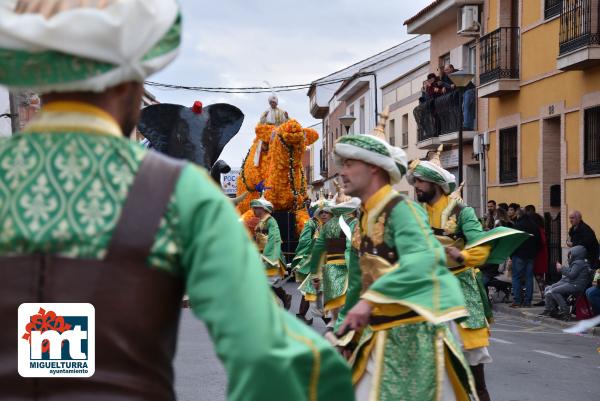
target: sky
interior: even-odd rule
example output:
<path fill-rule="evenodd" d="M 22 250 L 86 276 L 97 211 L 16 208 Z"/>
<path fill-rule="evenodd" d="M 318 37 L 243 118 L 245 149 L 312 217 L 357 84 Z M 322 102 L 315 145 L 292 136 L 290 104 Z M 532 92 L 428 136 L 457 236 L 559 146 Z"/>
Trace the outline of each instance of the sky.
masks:
<path fill-rule="evenodd" d="M 309 83 L 402 42 L 410 37 L 403 22 L 429 4 L 432 0 L 380 0 L 371 2 L 363 0 L 303 0 L 258 1 L 228 0 L 215 1 L 199 0 L 180 0 L 183 18 L 183 38 L 179 56 L 175 62 L 148 80 L 157 82 L 188 86 L 223 87 L 264 86 L 267 80 L 272 86 Z M 223 102 L 238 106 L 246 116 L 240 131 L 225 148 L 220 157 L 234 168 L 239 167 L 254 137 L 254 128 L 262 112 L 268 108 L 268 93 L 256 94 L 220 94 L 164 89 L 148 87 L 161 103 L 173 103 L 191 106 L 196 99 L 206 105 Z M 307 89 L 295 92 L 278 93 L 279 105 L 305 127 L 321 123 L 310 116 Z"/>

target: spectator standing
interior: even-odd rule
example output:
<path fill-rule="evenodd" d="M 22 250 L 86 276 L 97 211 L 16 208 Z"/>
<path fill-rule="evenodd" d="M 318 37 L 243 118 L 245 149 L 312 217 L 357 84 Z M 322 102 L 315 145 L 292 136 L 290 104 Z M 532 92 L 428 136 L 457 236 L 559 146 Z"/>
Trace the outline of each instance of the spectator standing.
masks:
<path fill-rule="evenodd" d="M 594 230 L 583 221 L 581 213 L 578 211 L 574 211 L 569 214 L 569 219 L 571 226 L 568 233 L 567 247 L 572 247 L 580 245 L 585 246 L 587 253 L 587 257 L 593 269 L 598 269 L 598 254 L 599 256 L 598 242 Z"/>
<path fill-rule="evenodd" d="M 506 210 L 500 207 L 499 206 L 496 210 L 496 219 L 494 223 L 494 227 L 498 227 L 500 226 L 512 228 L 514 225 L 512 221 L 509 218 Z"/>
<path fill-rule="evenodd" d="M 543 299 L 546 282 L 546 276 L 548 272 L 548 251 L 544 220 L 542 216 L 536 213 L 536 208 L 532 205 L 526 205 L 525 210 L 526 214 L 530 217 L 539 229 L 540 235 L 540 246 L 534 262 L 534 275 L 535 279 L 538 284 L 542 298 L 541 302 L 535 304 L 534 306 L 544 306 L 545 302 Z"/>
<path fill-rule="evenodd" d="M 517 221 L 517 213 L 520 209 L 520 205 L 516 203 L 511 203 L 508 207 L 507 211 L 509 219 L 514 223 Z"/>
<path fill-rule="evenodd" d="M 533 275 L 534 261 L 540 248 L 540 232 L 537 226 L 530 217 L 522 209 L 517 208 L 517 219 L 514 228 L 527 233 L 532 236 L 522 244 L 511 256 L 512 266 L 512 280 L 513 302 L 511 307 L 515 308 L 522 307 L 531 307 L 533 291 Z M 521 279 L 524 275 L 525 281 L 525 299 L 521 300 Z"/>
<path fill-rule="evenodd" d="M 586 259 L 587 252 L 584 246 L 578 245 L 570 248 L 568 259 L 568 264 L 563 266 L 557 261 L 557 271 L 561 272 L 562 276 L 561 280 L 547 288 L 545 296 L 545 310 L 540 314 L 544 316 L 554 316 L 564 320 L 569 320 L 570 316 L 566 299 L 569 295 L 581 293 L 585 290 L 589 283 L 591 276 L 591 272 L 589 263 Z"/>
<path fill-rule="evenodd" d="M 487 212 L 485 220 L 484 229 L 489 230 L 495 227 L 496 217 L 496 202 L 493 200 L 489 200 L 487 203 Z"/>

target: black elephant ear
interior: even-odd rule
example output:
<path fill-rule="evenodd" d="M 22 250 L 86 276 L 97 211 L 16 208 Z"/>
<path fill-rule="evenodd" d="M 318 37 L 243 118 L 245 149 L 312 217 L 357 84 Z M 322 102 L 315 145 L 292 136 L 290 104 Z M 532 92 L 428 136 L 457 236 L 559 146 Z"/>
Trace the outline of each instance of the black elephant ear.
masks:
<path fill-rule="evenodd" d="M 227 144 L 238 132 L 244 120 L 244 114 L 235 106 L 228 104 L 216 104 L 203 107 L 197 101 L 193 108 L 188 108 L 180 105 L 168 104 L 151 105 L 142 110 L 138 128 L 141 134 L 148 139 L 155 150 L 173 157 L 189 160 L 210 170 Z"/>

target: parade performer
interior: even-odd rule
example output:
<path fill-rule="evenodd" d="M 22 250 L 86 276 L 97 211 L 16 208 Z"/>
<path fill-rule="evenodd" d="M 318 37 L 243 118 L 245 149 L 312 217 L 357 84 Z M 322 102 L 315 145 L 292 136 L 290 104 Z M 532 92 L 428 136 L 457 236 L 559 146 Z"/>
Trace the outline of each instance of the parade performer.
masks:
<path fill-rule="evenodd" d="M 284 289 L 279 285 L 279 281 L 284 277 L 286 264 L 281 251 L 281 237 L 279 227 L 276 220 L 272 217 L 273 209 L 273 205 L 262 197 L 251 202 L 251 207 L 255 216 L 260 220 L 255 228 L 254 239 L 261 254 L 262 260 L 266 270 L 266 274 L 273 290 L 283 303 L 285 309 L 289 309 L 291 304 L 292 296 L 286 293 Z"/>
<path fill-rule="evenodd" d="M 294 257 L 291 264 L 291 268 L 295 275 L 296 282 L 301 283 L 305 280 L 307 275 L 299 271 L 309 262 L 314 242 L 318 237 L 322 222 L 320 215 L 322 210 L 320 207 L 321 203 L 317 201 L 310 203 L 309 210 L 310 220 L 306 222 L 299 238 Z M 306 317 L 310 304 L 302 294 L 299 311 L 296 315 L 299 319 L 304 320 L 308 325 L 312 324 L 312 319 L 307 319 Z"/>
<path fill-rule="evenodd" d="M 312 320 L 314 316 L 317 316 L 325 318 L 323 308 L 316 305 L 319 296 L 319 291 L 314 287 L 312 278 L 310 277 L 311 273 L 311 257 L 313 252 L 314 244 L 319 237 L 322 229 L 333 217 L 332 208 L 335 204 L 334 201 L 322 197 L 321 199 L 317 201 L 318 205 L 317 213 L 321 224 L 319 231 L 315 233 L 311 250 L 311 252 L 306 259 L 303 264 L 298 270 L 299 275 L 303 280 L 298 288 L 302 295 L 311 305 L 309 320 Z"/>
<path fill-rule="evenodd" d="M 488 263 L 502 263 L 528 236 L 519 231 L 503 227 L 496 228 L 485 232 L 475 213 L 474 209 L 464 204 L 460 196 L 460 187 L 456 188 L 455 177 L 441 166 L 440 160 L 441 146 L 430 161 L 415 160 L 411 163 L 407 176 L 408 182 L 414 186 L 418 200 L 424 203 L 432 230 L 445 248 L 449 270 L 458 278 L 467 303 L 469 317 L 455 326 L 460 334 L 464 353 L 473 373 L 480 401 L 491 400 L 485 384 L 484 365 L 493 361 L 487 349 L 489 345 L 489 327 L 491 316 L 491 307 L 481 280 L 481 274 L 476 267 Z"/>
<path fill-rule="evenodd" d="M 394 191 L 391 185 L 397 184 L 406 172 L 407 165 L 405 152 L 385 142 L 385 122 L 388 116 L 385 111 L 377 128 L 372 135 L 346 135 L 337 140 L 334 150 L 337 162 L 341 164 L 341 175 L 346 193 L 362 200 L 360 223 L 352 241 L 359 252 L 361 275 L 361 298 L 348 313 L 337 335 L 342 335 L 349 329 L 356 331 L 353 340 L 358 341 L 351 359 L 357 400 L 389 401 L 402 400 L 434 401 L 439 400 L 467 400 L 475 391 L 470 371 L 458 344 L 446 323 L 466 315 L 465 302 L 458 281 L 446 268 L 444 251 L 427 224 L 427 216 L 419 205 Z"/>
<path fill-rule="evenodd" d="M 361 281 L 361 274 L 358 255 L 358 249 L 353 246 L 352 239 L 356 230 L 358 230 L 358 222 L 359 224 L 358 214 L 360 207 L 360 198 L 352 198 L 348 203 L 350 210 L 344 217 L 346 221 L 340 223 L 346 235 L 345 261 L 348 271 L 348 288 L 346 294 L 345 304 L 340 308 L 336 322 L 334 326 L 334 331 L 338 331 L 348 312 L 360 299 Z M 344 222 L 348 228 L 343 227 Z"/>
<path fill-rule="evenodd" d="M 289 116 L 287 112 L 279 108 L 278 105 L 279 101 L 277 96 L 273 93 L 268 99 L 270 107 L 261 115 L 260 120 L 260 124 L 266 124 L 276 126 L 278 126 L 289 120 Z"/>
<path fill-rule="evenodd" d="M 323 311 L 331 314 L 328 328 L 332 331 L 338 315 L 338 310 L 346 303 L 346 292 L 348 288 L 348 269 L 345 256 L 346 252 L 346 240 L 351 234 L 348 223 L 351 219 L 350 214 L 355 212 L 360 203 L 360 199 L 348 200 L 331 207 L 332 217 L 322 228 L 313 248 L 310 263 L 310 270 L 311 274 L 307 281 L 311 281 L 314 288 L 323 293 Z M 342 193 L 338 192 L 337 200 L 345 200 L 346 198 Z"/>
<path fill-rule="evenodd" d="M 1 399 L 96 400 L 175 400 L 173 368 L 182 293 L 188 291 L 194 315 L 205 322 L 228 377 L 227 400 L 348 400 L 353 398 L 349 369 L 335 350 L 322 338 L 276 305 L 264 277 L 264 268 L 233 207 L 203 169 L 147 150 L 125 137 L 135 129 L 146 77 L 174 59 L 180 44 L 181 20 L 176 0 L 43 1 L 23 0 L 0 5 L 0 83 L 16 91 L 28 88 L 43 95 L 43 109 L 22 132 L 0 143 L 0 311 L 7 327 L 17 327 L 17 309 L 21 303 L 90 303 L 95 308 L 95 373 L 89 378 L 31 379 L 18 375 L 18 345 L 27 347 L 27 327 L 19 327 L 19 338 L 11 329 L 0 332 L 0 379 Z"/>

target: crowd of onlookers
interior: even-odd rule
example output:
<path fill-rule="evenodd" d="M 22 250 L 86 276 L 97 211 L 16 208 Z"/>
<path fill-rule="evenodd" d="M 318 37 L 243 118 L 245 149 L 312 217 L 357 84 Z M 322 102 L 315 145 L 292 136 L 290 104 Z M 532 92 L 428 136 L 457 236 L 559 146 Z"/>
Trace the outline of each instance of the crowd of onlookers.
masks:
<path fill-rule="evenodd" d="M 420 100 L 420 103 L 423 103 L 454 91 L 458 88 L 453 81 L 451 75 L 457 71 L 452 64 L 446 64 L 440 71 L 439 76 L 434 73 L 428 74 L 427 78 L 423 83 Z M 475 85 L 471 81 L 464 89 L 462 96 L 463 122 L 463 128 L 469 130 L 474 129 L 475 119 Z"/>
<path fill-rule="evenodd" d="M 543 217 L 537 213 L 533 204 L 522 207 L 516 203 L 498 203 L 490 199 L 487 205 L 487 213 L 483 222 L 484 228 L 488 230 L 501 226 L 514 228 L 530 234 L 529 238 L 516 249 L 508 260 L 501 265 L 486 265 L 481 267 L 486 287 L 503 292 L 506 300 L 511 292 L 513 300 L 511 308 L 532 307 L 534 280 L 537 282 L 542 300 L 533 306 L 545 306 L 542 315 L 569 321 L 575 308 L 581 309 L 582 317 L 589 317 L 600 314 L 600 277 L 599 244 L 593 229 L 584 222 L 580 212 L 572 211 L 569 215 L 570 226 L 566 245 L 569 249 L 567 261 L 562 264 L 557 261 L 555 269 L 550 268 L 545 226 Z"/>

